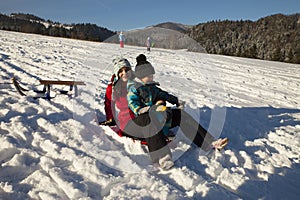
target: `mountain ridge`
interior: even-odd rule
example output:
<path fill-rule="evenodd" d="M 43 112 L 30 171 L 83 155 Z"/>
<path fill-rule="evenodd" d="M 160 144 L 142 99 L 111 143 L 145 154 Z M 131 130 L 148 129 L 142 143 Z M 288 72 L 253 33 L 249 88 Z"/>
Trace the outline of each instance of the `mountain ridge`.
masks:
<path fill-rule="evenodd" d="M 290 15 L 277 14 L 264 17 L 255 21 L 247 20 L 231 21 L 233 20 L 219 20 L 202 23 L 195 25 L 188 25 L 172 22 L 165 22 L 149 26 L 142 29 L 131 30 L 126 32 L 126 45 L 145 46 L 146 37 L 151 36 L 153 40 L 154 47 L 170 49 L 186 49 L 190 51 L 204 52 L 216 54 L 252 58 L 300 64 L 300 13 Z M 47 21 L 31 14 L 13 13 L 9 16 L 0 14 L 0 29 L 5 30 L 46 35 L 52 36 L 94 41 L 118 43 L 117 31 L 113 31 L 95 24 L 86 23 L 76 24 L 62 24 L 48 20 Z"/>

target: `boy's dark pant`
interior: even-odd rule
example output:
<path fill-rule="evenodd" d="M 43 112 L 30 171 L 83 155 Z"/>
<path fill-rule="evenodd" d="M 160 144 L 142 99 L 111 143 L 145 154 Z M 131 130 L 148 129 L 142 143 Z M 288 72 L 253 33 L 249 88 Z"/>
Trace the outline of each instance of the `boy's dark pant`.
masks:
<path fill-rule="evenodd" d="M 149 116 L 151 115 L 147 112 L 142 114 L 130 121 L 129 122 L 123 131 L 127 136 L 132 137 L 139 139 L 144 139 L 147 143 L 149 152 L 153 163 L 157 163 L 159 159 L 168 154 L 171 154 L 170 150 L 167 144 L 166 138 L 162 131 L 162 126 L 163 128 L 164 123 L 159 123 L 155 116 Z"/>
<path fill-rule="evenodd" d="M 193 119 L 193 117 L 183 110 L 179 109 L 172 109 L 172 123 L 171 128 L 178 126 L 180 127 L 184 135 L 192 142 L 199 147 L 206 146 L 210 145 L 210 144 L 213 140 L 214 139 L 212 135 L 205 130 L 197 121 Z"/>
<path fill-rule="evenodd" d="M 162 129 L 167 119 L 172 119 L 171 128 L 179 126 L 187 138 L 200 148 L 204 142 L 204 139 L 209 142 L 213 139 L 211 135 L 196 121 L 187 113 L 183 110 L 179 109 L 170 109 L 164 113 L 165 120 L 159 120 L 155 115 L 151 115 L 147 112 L 140 115 L 128 123 L 123 132 L 128 136 L 136 138 L 143 139 L 147 142 L 150 155 L 151 158 L 154 163 L 157 163 L 159 159 L 166 155 L 171 153 L 169 148 L 167 145 L 166 137 L 163 133 Z"/>

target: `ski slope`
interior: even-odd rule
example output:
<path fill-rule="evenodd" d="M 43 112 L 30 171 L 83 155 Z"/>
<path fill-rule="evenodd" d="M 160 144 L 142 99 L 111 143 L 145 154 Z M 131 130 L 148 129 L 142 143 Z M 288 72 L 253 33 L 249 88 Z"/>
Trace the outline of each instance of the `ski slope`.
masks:
<path fill-rule="evenodd" d="M 91 42 L 11 32 L 0 31 L 0 174 L 0 199 L 163 199 L 298 199 L 300 182 L 300 156 L 300 65 L 189 52 L 182 50 L 152 49 L 151 53 L 146 53 L 146 48 L 130 46 L 121 49 L 115 44 Z M 198 148 L 190 148 L 189 143 L 180 133 L 180 129 L 173 130 L 180 136 L 171 144 L 175 168 L 167 172 L 153 171 L 145 147 L 127 138 L 119 138 L 107 127 L 99 127 L 94 120 L 104 118 L 104 109 L 103 105 L 105 88 L 113 70 L 111 62 L 114 57 L 122 55 L 135 66 L 135 57 L 143 52 L 156 69 L 155 79 L 160 83 L 162 88 L 177 96 L 187 104 L 186 110 L 205 127 L 217 137 L 228 137 L 230 142 L 224 151 L 205 155 Z M 79 86 L 79 95 L 62 95 L 51 92 L 56 97 L 49 101 L 42 98 L 32 99 L 33 93 L 23 97 L 19 95 L 9 80 L 15 76 L 20 80 L 23 86 L 29 89 L 41 89 L 38 79 L 76 80 L 85 82 L 87 86 Z"/>

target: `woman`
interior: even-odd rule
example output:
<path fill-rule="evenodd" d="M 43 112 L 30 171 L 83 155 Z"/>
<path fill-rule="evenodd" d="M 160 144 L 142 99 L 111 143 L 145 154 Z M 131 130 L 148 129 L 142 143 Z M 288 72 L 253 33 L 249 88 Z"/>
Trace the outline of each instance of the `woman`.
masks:
<path fill-rule="evenodd" d="M 110 105 L 112 106 L 112 111 L 114 111 L 114 119 L 119 129 L 118 134 L 128 136 L 133 138 L 142 140 L 146 140 L 151 157 L 154 163 L 159 163 L 159 160 L 156 160 L 153 156 L 153 151 L 158 150 L 154 148 L 158 145 L 160 147 L 159 143 L 167 144 L 165 135 L 156 136 L 158 135 L 156 134 L 161 127 L 152 125 L 150 129 L 142 130 L 139 128 L 145 126 L 150 123 L 150 119 L 148 114 L 142 115 L 138 119 L 128 106 L 127 95 L 127 83 L 132 80 L 134 76 L 132 72 L 130 63 L 126 59 L 122 58 L 118 58 L 113 60 L 114 68 L 114 73 L 115 77 L 112 86 L 112 100 Z M 163 162 L 163 158 L 160 162 L 161 168 L 167 169 L 174 165 L 173 161 L 167 160 Z M 141 62 L 143 63 L 147 58 L 143 55 L 139 55 L 137 58 L 137 67 Z M 170 150 L 167 147 L 163 150 L 166 150 L 168 155 L 170 154 Z M 161 153 L 158 154 L 161 155 Z"/>
<path fill-rule="evenodd" d="M 113 113 L 115 121 L 119 128 L 120 129 L 119 134 L 122 134 L 121 130 L 122 131 L 128 122 L 128 121 L 133 119 L 135 117 L 132 111 L 128 108 L 127 95 L 127 83 L 130 78 L 131 80 L 133 75 L 131 70 L 131 66 L 127 59 L 123 58 L 118 58 L 113 60 L 114 66 L 114 74 L 115 76 L 114 81 L 112 85 L 111 104 L 111 110 L 114 111 Z"/>

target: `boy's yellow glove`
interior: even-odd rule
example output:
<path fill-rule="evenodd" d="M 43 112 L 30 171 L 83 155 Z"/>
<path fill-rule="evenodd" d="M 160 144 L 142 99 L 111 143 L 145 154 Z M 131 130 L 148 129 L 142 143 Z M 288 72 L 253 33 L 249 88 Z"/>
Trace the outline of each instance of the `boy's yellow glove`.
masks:
<path fill-rule="evenodd" d="M 138 112 L 139 115 L 145 113 L 153 111 L 159 112 L 163 112 L 167 110 L 167 107 L 164 105 L 154 105 L 150 107 L 151 106 L 149 106 L 141 108 Z"/>
<path fill-rule="evenodd" d="M 155 110 L 158 112 L 162 112 L 166 111 L 167 107 L 164 105 L 158 105 Z"/>

